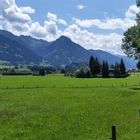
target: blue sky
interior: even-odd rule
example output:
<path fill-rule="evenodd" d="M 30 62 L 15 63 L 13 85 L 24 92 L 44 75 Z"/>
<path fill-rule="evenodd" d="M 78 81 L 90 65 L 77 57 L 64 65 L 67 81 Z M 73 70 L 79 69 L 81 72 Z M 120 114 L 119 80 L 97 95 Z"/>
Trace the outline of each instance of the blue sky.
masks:
<path fill-rule="evenodd" d="M 75 42 L 87 49 L 99 49 L 110 52 L 116 54 L 123 54 L 121 47 L 121 41 L 123 37 L 123 32 L 129 28 L 135 25 L 135 15 L 139 10 L 135 4 L 135 0 L 75 0 L 67 1 L 65 0 L 0 0 L 0 28 L 6 30 L 10 31 L 17 35 L 30 35 L 36 38 L 40 38 L 48 41 L 52 41 L 58 38 L 62 35 L 64 35 L 70 38 Z"/>
<path fill-rule="evenodd" d="M 69 2 L 66 0 L 17 0 L 17 5 L 22 6 L 29 6 L 35 9 L 36 9 L 36 14 L 32 17 L 36 20 L 40 21 L 44 21 L 47 12 L 50 12 L 58 14 L 60 17 L 66 19 L 64 20 L 69 20 L 72 16 L 83 18 L 83 19 L 88 18 L 103 18 L 106 16 L 122 17 L 124 16 L 124 12 L 128 9 L 129 6 L 135 4 L 135 0 L 95 0 L 70 0 Z M 76 7 L 78 5 L 84 5 L 88 7 L 83 10 L 77 10 Z"/>

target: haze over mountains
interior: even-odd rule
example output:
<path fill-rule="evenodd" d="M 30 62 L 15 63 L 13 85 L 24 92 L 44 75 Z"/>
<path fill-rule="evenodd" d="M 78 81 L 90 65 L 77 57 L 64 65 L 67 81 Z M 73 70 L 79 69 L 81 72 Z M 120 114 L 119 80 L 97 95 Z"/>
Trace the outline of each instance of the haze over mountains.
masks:
<path fill-rule="evenodd" d="M 0 60 L 7 61 L 12 65 L 15 64 L 32 64 L 30 63 L 38 64 L 42 62 L 42 61 L 46 61 L 48 65 L 58 66 L 65 65 L 69 65 L 73 62 L 78 62 L 76 63 L 84 62 L 88 62 L 91 55 L 92 56 L 97 57 L 100 61 L 101 62 L 106 59 L 109 63 L 109 64 L 113 64 L 117 61 L 120 61 L 121 58 L 123 58 L 125 63 L 128 68 L 134 68 L 136 65 L 135 61 L 129 59 L 125 56 L 118 56 L 99 50 L 87 50 L 79 45 L 73 42 L 68 38 L 64 36 L 62 36 L 55 41 L 51 42 L 46 41 L 33 38 L 30 36 L 16 36 L 13 34 L 9 32 L 2 30 L 0 30 Z"/>

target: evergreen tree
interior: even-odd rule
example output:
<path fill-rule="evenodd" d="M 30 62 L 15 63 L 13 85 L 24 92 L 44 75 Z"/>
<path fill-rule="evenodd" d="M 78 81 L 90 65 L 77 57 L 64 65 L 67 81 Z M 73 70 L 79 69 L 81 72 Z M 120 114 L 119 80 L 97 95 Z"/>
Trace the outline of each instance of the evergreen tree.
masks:
<path fill-rule="evenodd" d="M 109 66 L 107 60 L 105 64 L 106 70 L 106 77 L 109 77 Z"/>
<path fill-rule="evenodd" d="M 97 68 L 96 70 L 96 65 L 97 63 L 95 58 L 93 58 L 93 73 L 92 73 L 94 78 L 95 76 L 96 78 Z"/>
<path fill-rule="evenodd" d="M 110 68 L 114 69 L 115 65 L 114 67 L 114 64 L 111 64 Z"/>
<path fill-rule="evenodd" d="M 115 78 L 119 78 L 120 76 L 120 66 L 117 62 L 115 65 L 114 72 L 114 76 Z"/>
<path fill-rule="evenodd" d="M 108 78 L 109 76 L 109 69 L 108 62 L 106 61 L 107 62 L 103 61 L 102 70 L 102 77 L 104 78 Z"/>
<path fill-rule="evenodd" d="M 94 67 L 93 69 L 94 65 L 94 59 L 91 55 L 89 63 L 90 71 L 93 76 L 94 73 Z"/>
<path fill-rule="evenodd" d="M 45 70 L 42 66 L 39 70 L 39 75 L 44 76 L 45 76 Z"/>
<path fill-rule="evenodd" d="M 105 78 L 106 72 L 105 73 L 106 69 L 105 71 L 106 67 L 105 61 L 103 61 L 102 68 L 102 77 Z"/>
<path fill-rule="evenodd" d="M 137 66 L 138 70 L 140 70 L 140 61 L 138 61 Z"/>
<path fill-rule="evenodd" d="M 96 56 L 95 63 L 95 71 L 96 75 L 100 74 L 101 70 L 101 64 L 99 62 L 98 58 Z"/>
<path fill-rule="evenodd" d="M 99 62 L 98 58 L 95 58 L 91 56 L 89 64 L 90 70 L 91 73 L 93 77 L 96 77 L 99 73 L 100 75 L 101 67 L 101 66 Z"/>
<path fill-rule="evenodd" d="M 123 61 L 123 59 L 121 59 L 120 68 L 120 74 L 121 76 L 125 76 L 126 74 L 126 69 L 125 65 Z"/>

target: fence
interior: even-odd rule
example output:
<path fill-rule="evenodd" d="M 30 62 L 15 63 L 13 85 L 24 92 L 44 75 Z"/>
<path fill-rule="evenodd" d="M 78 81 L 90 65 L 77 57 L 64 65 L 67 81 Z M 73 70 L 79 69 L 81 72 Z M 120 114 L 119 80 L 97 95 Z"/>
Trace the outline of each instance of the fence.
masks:
<path fill-rule="evenodd" d="M 4 86 L 2 87 L 1 85 L 0 89 L 34 89 L 41 88 L 39 89 L 43 88 L 47 88 L 45 89 L 50 88 L 82 88 L 80 89 L 85 88 L 132 88 L 134 90 L 140 90 L 140 83 L 136 84 L 132 84 L 124 83 L 119 85 L 111 84 L 111 86 L 103 86 L 102 82 L 101 84 L 93 86 L 86 84 L 88 85 L 82 86 L 74 86 L 70 85 L 66 86 L 58 86 L 54 85 L 48 86 L 43 86 L 39 85 L 31 86 L 23 85 L 15 87 L 13 86 L 14 87 L 10 86 L 6 85 L 8 86 Z"/>

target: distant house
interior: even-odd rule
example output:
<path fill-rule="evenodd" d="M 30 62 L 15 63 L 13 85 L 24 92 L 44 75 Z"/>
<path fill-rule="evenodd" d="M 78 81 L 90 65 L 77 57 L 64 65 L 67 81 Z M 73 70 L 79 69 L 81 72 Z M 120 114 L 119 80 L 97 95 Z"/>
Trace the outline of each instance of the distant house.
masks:
<path fill-rule="evenodd" d="M 114 73 L 114 71 L 115 73 L 114 68 L 110 68 L 109 71 L 109 77 L 114 77 L 115 76 Z"/>
<path fill-rule="evenodd" d="M 115 76 L 115 72 L 114 68 L 110 68 L 109 71 L 109 76 L 110 78 L 114 78 Z M 121 78 L 126 77 L 130 76 L 130 71 L 128 69 L 125 74 L 126 75 L 121 75 L 119 76 L 120 78 L 123 77 Z"/>

